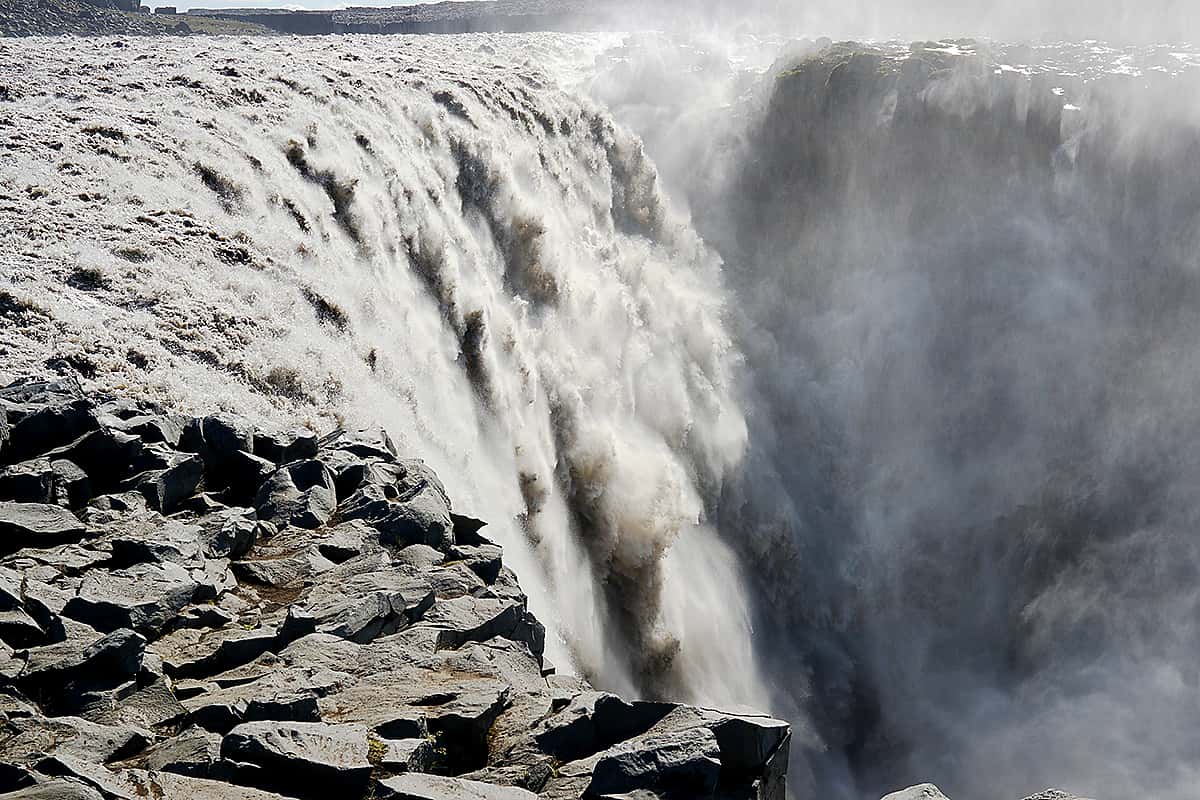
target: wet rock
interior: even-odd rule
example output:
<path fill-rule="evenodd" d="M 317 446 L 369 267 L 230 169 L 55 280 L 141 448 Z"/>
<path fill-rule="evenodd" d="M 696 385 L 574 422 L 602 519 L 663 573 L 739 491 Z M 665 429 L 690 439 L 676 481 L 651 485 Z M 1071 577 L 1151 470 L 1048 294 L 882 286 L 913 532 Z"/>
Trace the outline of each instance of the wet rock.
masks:
<path fill-rule="evenodd" d="M 365 793 L 373 766 L 369 760 L 368 730 L 363 726 L 350 724 L 255 722 L 238 726 L 225 736 L 221 749 L 222 758 L 237 765 L 236 773 L 240 779 L 261 788 L 293 794 L 302 798 L 321 798 L 333 795 L 346 796 Z"/>
<path fill-rule="evenodd" d="M 68 510 L 50 504 L 0 502 L 0 553 L 11 553 L 26 547 L 47 548 L 66 543 L 79 541 L 85 534 L 85 527 L 75 515 Z"/>
<path fill-rule="evenodd" d="M 290 464 L 278 470 L 263 486 L 258 495 L 255 503 L 260 518 L 281 527 L 289 525 L 309 529 L 319 528 L 327 522 L 336 508 L 336 498 L 332 473 L 320 461 L 310 460 Z"/>
<path fill-rule="evenodd" d="M 385 800 L 536 800 L 537 794 L 515 787 L 500 786 L 463 779 L 419 774 L 406 774 L 379 781 L 376 797 Z"/>

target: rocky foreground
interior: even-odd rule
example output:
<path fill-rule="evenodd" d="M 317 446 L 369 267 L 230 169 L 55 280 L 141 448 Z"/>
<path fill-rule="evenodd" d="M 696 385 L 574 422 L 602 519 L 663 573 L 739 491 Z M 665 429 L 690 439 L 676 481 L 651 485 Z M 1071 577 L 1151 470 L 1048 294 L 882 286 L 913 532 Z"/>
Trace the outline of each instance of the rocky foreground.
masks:
<path fill-rule="evenodd" d="M 542 657 L 544 634 L 498 546 L 481 534 L 484 523 L 455 513 L 438 477 L 420 461 L 400 454 L 383 431 L 263 430 L 230 415 L 187 418 L 128 400 L 86 395 L 70 382 L 29 380 L 0 390 L 0 794 L 11 798 L 204 798 L 248 800 L 291 798 L 769 798 L 783 798 L 790 734 L 784 722 L 666 703 L 626 701 L 556 672 Z"/>

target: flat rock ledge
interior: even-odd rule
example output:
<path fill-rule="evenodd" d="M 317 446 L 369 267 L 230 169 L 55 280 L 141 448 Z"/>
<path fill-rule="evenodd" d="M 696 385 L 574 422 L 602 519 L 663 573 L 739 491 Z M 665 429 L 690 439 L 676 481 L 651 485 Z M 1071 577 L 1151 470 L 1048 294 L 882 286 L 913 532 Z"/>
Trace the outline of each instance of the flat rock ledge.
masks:
<path fill-rule="evenodd" d="M 420 460 L 400 453 L 384 431 L 273 430 L 227 414 L 188 419 L 151 405 L 84 393 L 72 383 L 31 379 L 0 388 L 0 798 L 204 798 L 238 800 L 353 798 L 710 798 L 783 800 L 790 739 L 788 724 L 767 717 L 730 714 L 674 704 L 623 700 L 555 670 L 543 657 L 544 631 L 482 522 L 456 513 L 439 478 Z"/>

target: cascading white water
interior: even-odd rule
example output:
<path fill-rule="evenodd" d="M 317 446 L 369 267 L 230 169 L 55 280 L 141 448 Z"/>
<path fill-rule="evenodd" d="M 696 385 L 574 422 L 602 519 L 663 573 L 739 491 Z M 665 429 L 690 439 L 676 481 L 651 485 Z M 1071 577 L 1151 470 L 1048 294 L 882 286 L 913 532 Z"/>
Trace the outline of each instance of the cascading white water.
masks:
<path fill-rule="evenodd" d="M 487 518 L 552 635 L 550 657 L 622 692 L 678 695 L 710 703 L 763 704 L 737 564 L 722 552 L 708 520 L 724 477 L 743 457 L 747 430 L 731 386 L 735 352 L 725 328 L 719 261 L 665 202 L 639 143 L 598 109 L 560 90 L 537 64 L 558 65 L 564 75 L 599 44 L 581 37 L 474 37 L 253 40 L 210 39 L 175 43 L 30 40 L 0 52 L 0 80 L 12 89 L 0 186 L 8 204 L 3 219 L 4 289 L 41 309 L 2 334 L 13 357 L 5 372 L 62 358 L 109 388 L 125 389 L 193 409 L 218 407 L 330 426 L 335 421 L 379 420 L 442 474 L 459 510 Z"/>
<path fill-rule="evenodd" d="M 719 56 L 724 47 L 659 37 L 617 53 L 591 89 L 642 133 L 668 184 L 685 193 L 701 234 L 723 254 L 738 343 L 745 355 L 751 447 L 722 508 L 721 531 L 751 566 L 771 633 L 761 653 L 775 700 L 793 719 L 813 718 L 825 751 L 799 760 L 818 767 L 812 790 L 822 796 L 873 797 L 904 784 L 933 779 L 952 797 L 1016 798 L 1057 783 L 1095 797 L 1192 798 L 1200 765 L 1189 736 L 1200 718 L 1195 699 L 1196 460 L 1195 367 L 1200 123 L 1194 46 L 1112 47 L 1096 42 L 1009 46 L 966 41 L 866 46 L 796 43 L 761 80 L 744 81 Z M 686 75 L 669 83 L 627 80 L 646 75 Z M 792 774 L 792 790 L 806 791 L 805 776 Z"/>

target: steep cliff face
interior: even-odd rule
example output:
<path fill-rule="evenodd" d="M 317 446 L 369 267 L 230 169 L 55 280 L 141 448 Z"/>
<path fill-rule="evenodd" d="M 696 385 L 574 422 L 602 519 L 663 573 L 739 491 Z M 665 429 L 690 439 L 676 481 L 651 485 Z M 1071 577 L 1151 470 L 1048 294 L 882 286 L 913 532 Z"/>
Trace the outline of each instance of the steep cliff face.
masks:
<path fill-rule="evenodd" d="M 7 797 L 327 798 L 568 798 L 616 796 L 783 799 L 790 736 L 786 722 L 659 702 L 628 702 L 561 675 L 544 658 L 545 629 L 529 612 L 524 594 L 479 520 L 456 514 L 438 477 L 378 429 L 362 431 L 263 428 L 229 414 L 190 419 L 144 403 L 83 394 L 67 382 L 21 381 L 0 390 L 0 753 L 0 793 Z"/>
<path fill-rule="evenodd" d="M 799 631 L 817 667 L 813 712 L 862 785 L 877 789 L 938 774 L 947 793 L 1011 798 L 1041 782 L 1065 782 L 1089 793 L 1136 795 L 1153 773 L 1158 797 L 1187 797 L 1195 762 L 1177 735 L 1196 721 L 1189 655 L 1197 644 L 1190 584 L 1200 559 L 1193 537 L 1196 423 L 1190 400 L 1200 380 L 1191 344 L 1200 332 L 1197 239 L 1200 223 L 1195 53 L 1184 49 L 1114 50 L 1095 43 L 1024 48 L 959 42 L 877 47 L 828 44 L 780 62 L 767 76 L 722 189 L 693 202 L 700 229 L 726 258 L 725 277 L 743 312 L 740 335 L 754 389 L 747 502 L 721 524 L 765 572 L 764 597 L 778 612 L 776 629 Z M 785 656 L 768 673 L 789 674 L 795 665 Z M 1179 682 L 1143 679 L 1152 674 L 1188 675 Z M 1161 773 L 1158 758 L 1190 766 Z"/>

